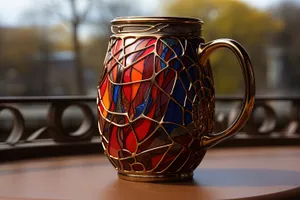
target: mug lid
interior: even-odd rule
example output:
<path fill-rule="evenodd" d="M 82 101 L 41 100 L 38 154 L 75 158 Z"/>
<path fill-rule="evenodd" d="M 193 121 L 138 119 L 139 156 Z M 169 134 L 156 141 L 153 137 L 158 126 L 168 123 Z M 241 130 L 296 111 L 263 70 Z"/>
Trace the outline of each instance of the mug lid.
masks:
<path fill-rule="evenodd" d="M 163 17 L 145 16 L 129 16 L 125 17 L 118 17 L 111 21 L 111 25 L 122 24 L 143 23 L 156 23 L 156 22 L 160 23 L 164 22 L 165 23 L 176 23 L 195 24 L 203 24 L 203 22 L 202 20 L 198 18 L 188 17 Z"/>

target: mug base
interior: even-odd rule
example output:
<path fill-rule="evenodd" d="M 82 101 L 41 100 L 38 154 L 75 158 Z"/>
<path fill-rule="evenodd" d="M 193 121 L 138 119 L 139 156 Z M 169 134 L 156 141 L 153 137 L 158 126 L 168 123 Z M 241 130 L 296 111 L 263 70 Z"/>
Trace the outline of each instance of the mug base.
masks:
<path fill-rule="evenodd" d="M 118 177 L 123 180 L 129 181 L 140 182 L 162 182 L 179 181 L 183 181 L 192 180 L 193 178 L 193 172 L 186 173 L 182 173 L 158 174 L 142 174 L 136 173 L 134 174 L 130 173 L 126 173 L 118 172 Z"/>

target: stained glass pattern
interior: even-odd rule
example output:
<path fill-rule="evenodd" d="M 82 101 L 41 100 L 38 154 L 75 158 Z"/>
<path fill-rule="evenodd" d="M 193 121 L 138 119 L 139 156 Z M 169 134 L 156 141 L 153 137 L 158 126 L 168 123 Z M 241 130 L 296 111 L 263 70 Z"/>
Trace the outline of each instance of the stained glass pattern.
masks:
<path fill-rule="evenodd" d="M 196 38 L 162 37 L 130 37 L 120 37 L 112 36 L 109 42 L 108 52 L 104 64 L 104 74 L 98 88 L 98 98 L 99 128 L 102 139 L 102 144 L 106 154 L 117 170 L 124 172 L 165 173 L 188 172 L 193 171 L 201 161 L 206 152 L 199 147 L 202 134 L 212 132 L 213 128 L 214 102 L 214 90 L 212 77 L 209 67 L 199 65 L 196 54 L 200 39 Z"/>

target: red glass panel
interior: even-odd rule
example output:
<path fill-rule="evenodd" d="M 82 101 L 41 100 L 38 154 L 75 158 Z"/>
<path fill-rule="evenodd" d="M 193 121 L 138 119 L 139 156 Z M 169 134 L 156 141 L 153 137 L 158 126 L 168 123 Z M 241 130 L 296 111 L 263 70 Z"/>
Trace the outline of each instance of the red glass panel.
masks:
<path fill-rule="evenodd" d="M 111 77 L 114 82 L 117 82 L 117 76 L 118 70 L 118 66 L 117 65 L 112 69 L 111 73 Z"/>
<path fill-rule="evenodd" d="M 124 158 L 128 157 L 128 158 L 132 156 L 132 153 L 128 152 L 125 150 L 120 150 L 119 152 L 119 156 L 120 158 Z"/>
<path fill-rule="evenodd" d="M 177 172 L 178 169 L 180 169 L 180 166 L 181 168 L 189 157 L 189 153 L 190 154 L 188 150 L 186 149 L 184 149 L 181 153 L 168 169 L 168 171 L 173 172 L 173 173 Z"/>
<path fill-rule="evenodd" d="M 168 48 L 168 52 L 167 50 L 164 60 L 166 61 L 170 61 L 168 60 L 170 59 L 172 54 L 174 53 Z"/>
<path fill-rule="evenodd" d="M 129 68 L 125 70 L 123 77 L 123 82 L 126 83 L 132 82 L 131 76 L 131 72 L 132 68 Z"/>
<path fill-rule="evenodd" d="M 164 157 L 160 164 L 158 166 L 154 171 L 160 171 L 166 169 L 176 157 L 181 151 L 183 147 L 180 145 L 174 144 L 176 145 L 172 145 L 172 147 L 167 153 Z"/>
<path fill-rule="evenodd" d="M 143 79 L 148 79 L 152 77 L 153 76 L 154 64 L 153 66 L 154 62 L 154 55 L 152 54 L 148 56 L 145 59 L 145 63 L 143 75 Z"/>
<path fill-rule="evenodd" d="M 129 84 L 125 85 L 122 87 L 126 98 L 127 98 L 128 101 L 131 101 L 131 95 L 132 85 L 127 85 Z M 131 69 L 129 69 L 125 71 L 124 76 L 124 82 L 126 83 L 131 82 Z"/>
<path fill-rule="evenodd" d="M 124 128 L 124 133 L 125 149 L 126 149 L 131 152 L 134 153 L 136 151 L 137 147 L 137 143 L 136 138 L 133 131 L 132 130 L 130 126 L 128 126 L 128 128 L 127 126 L 125 130 Z"/>
<path fill-rule="evenodd" d="M 108 79 L 109 78 L 105 77 L 103 82 L 101 83 L 100 88 L 100 97 L 102 98 L 106 89 L 107 85 Z"/>
<path fill-rule="evenodd" d="M 154 48 L 154 46 L 151 47 L 146 49 L 142 55 L 140 57 L 146 56 L 147 55 L 152 52 L 153 52 Z"/>
<path fill-rule="evenodd" d="M 112 53 L 113 55 L 117 53 L 121 48 L 123 48 L 122 42 L 123 44 L 122 40 L 123 41 L 122 39 L 118 39 L 114 47 L 116 47 L 112 49 Z"/>
<path fill-rule="evenodd" d="M 147 119 L 141 119 L 137 121 L 133 126 L 139 142 L 143 140 L 147 135 L 149 132 L 149 130 L 151 125 L 151 121 Z"/>
<path fill-rule="evenodd" d="M 155 79 L 158 86 L 161 87 L 162 84 L 164 79 L 164 73 L 160 72 L 162 73 L 160 73 L 157 75 L 156 75 Z"/>
<path fill-rule="evenodd" d="M 144 82 L 140 83 L 139 90 L 138 89 L 137 94 L 133 100 L 132 98 L 132 106 L 135 108 L 140 105 L 140 104 L 145 103 L 145 99 L 149 97 L 146 95 L 151 85 L 151 83 L 149 80 L 148 82 Z M 137 84 L 132 84 L 135 85 Z"/>
<path fill-rule="evenodd" d="M 151 45 L 146 45 L 152 40 L 149 38 L 142 38 L 135 41 L 135 42 L 129 45 L 125 48 L 125 54 L 131 53 L 131 52 L 135 51 L 139 51 L 144 48 L 148 46 L 149 46 Z"/>
<path fill-rule="evenodd" d="M 175 79 L 176 75 L 176 73 L 172 70 L 168 70 L 168 71 L 164 73 L 166 73 L 164 77 L 162 86 L 161 86 L 163 90 L 167 93 L 170 93 L 174 84 Z"/>
<path fill-rule="evenodd" d="M 160 58 L 156 56 L 155 59 L 155 69 L 156 73 L 160 72 L 162 68 L 161 65 L 161 59 L 158 59 Z"/>
<path fill-rule="evenodd" d="M 115 110 L 115 104 L 112 100 L 111 103 L 109 110 L 110 111 L 114 112 Z"/>
<path fill-rule="evenodd" d="M 158 155 L 154 157 L 152 157 L 152 168 L 154 168 L 159 162 L 162 158 L 163 156 L 163 154 L 159 155 Z"/>
<path fill-rule="evenodd" d="M 113 68 L 118 65 L 117 61 L 119 58 L 121 52 L 119 52 L 115 54 L 112 54 L 112 58 L 110 59 L 107 65 L 107 72 L 111 72 L 112 68 Z"/>
<path fill-rule="evenodd" d="M 124 85 L 123 87 L 122 85 L 123 90 L 122 94 L 121 98 L 122 96 L 122 105 L 126 113 L 127 112 L 128 112 L 130 108 L 130 102 L 129 104 L 131 97 L 131 85 Z M 129 96 L 129 100 L 126 98 Z M 127 97 L 126 96 L 127 94 Z"/>
<path fill-rule="evenodd" d="M 191 143 L 192 139 L 192 138 L 187 132 L 183 131 L 185 133 L 179 133 L 182 135 L 177 135 L 175 136 L 171 135 L 172 138 L 174 142 L 175 142 L 184 146 L 188 146 Z"/>
<path fill-rule="evenodd" d="M 159 40 L 156 45 L 156 51 L 158 55 L 162 55 L 162 50 L 163 52 L 162 45 L 162 44 L 160 40 Z"/>
<path fill-rule="evenodd" d="M 109 146 L 108 150 L 109 150 L 110 155 L 115 156 L 113 157 L 118 157 L 118 152 L 121 148 L 117 138 L 118 137 L 117 134 L 118 127 L 116 126 L 111 125 L 112 130 L 111 132 Z"/>
<path fill-rule="evenodd" d="M 144 169 L 143 165 L 138 163 L 132 165 L 133 170 L 138 171 L 143 171 Z"/>
<path fill-rule="evenodd" d="M 100 113 L 99 109 L 98 112 L 99 120 L 100 130 L 104 131 L 103 127 L 104 127 L 105 120 L 104 119 Z M 102 111 L 103 107 L 102 106 L 101 112 L 104 112 Z"/>

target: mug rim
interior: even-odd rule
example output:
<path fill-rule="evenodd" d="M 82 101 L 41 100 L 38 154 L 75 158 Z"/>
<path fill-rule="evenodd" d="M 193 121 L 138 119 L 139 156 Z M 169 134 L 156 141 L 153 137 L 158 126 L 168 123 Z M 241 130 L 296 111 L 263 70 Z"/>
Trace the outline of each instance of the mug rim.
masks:
<path fill-rule="evenodd" d="M 177 23 L 194 24 L 198 24 L 202 25 L 203 23 L 203 21 L 201 19 L 192 17 L 181 17 L 163 16 L 162 17 L 156 16 L 121 16 L 123 17 L 118 17 L 114 18 L 111 22 L 112 25 L 121 24 L 141 23 L 149 23 L 149 22 L 153 23 L 157 22 L 158 23 L 163 23 L 161 22 L 168 23 Z"/>

